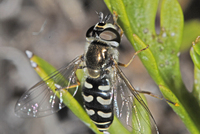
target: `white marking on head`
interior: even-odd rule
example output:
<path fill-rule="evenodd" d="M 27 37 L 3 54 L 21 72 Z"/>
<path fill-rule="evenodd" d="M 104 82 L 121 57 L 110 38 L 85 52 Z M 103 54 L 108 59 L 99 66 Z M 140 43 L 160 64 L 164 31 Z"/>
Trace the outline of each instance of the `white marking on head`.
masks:
<path fill-rule="evenodd" d="M 86 108 L 85 108 L 88 115 L 90 115 L 90 116 L 95 114 L 95 111 L 93 110 L 89 110 Z"/>
<path fill-rule="evenodd" d="M 93 88 L 93 85 L 89 83 L 86 81 L 85 80 L 84 86 L 89 89 Z"/>
<path fill-rule="evenodd" d="M 119 45 L 119 43 L 115 41 L 109 41 L 110 45 L 116 47 L 120 46 Z"/>
<path fill-rule="evenodd" d="M 101 40 L 107 44 L 111 45 L 109 46 L 118 47 L 119 45 L 119 43 L 115 41 L 109 41 Z"/>
<path fill-rule="evenodd" d="M 105 28 L 110 28 L 108 27 L 115 29 L 116 29 L 114 25 L 111 23 L 106 23 Z"/>
<path fill-rule="evenodd" d="M 98 96 L 97 99 L 98 102 L 103 105 L 107 105 L 111 104 L 112 98 L 108 99 L 103 99 L 103 98 Z"/>
<path fill-rule="evenodd" d="M 111 112 L 107 113 L 101 112 L 103 111 L 98 111 L 97 114 L 102 117 L 104 118 L 108 118 L 111 117 L 112 113 Z"/>
<path fill-rule="evenodd" d="M 29 59 L 32 58 L 33 54 L 31 51 L 27 50 L 25 52 L 27 56 Z"/>
<path fill-rule="evenodd" d="M 86 102 L 90 102 L 93 101 L 93 96 L 92 95 L 86 96 L 83 94 L 82 95 L 83 97 Z"/>
<path fill-rule="evenodd" d="M 93 37 L 86 37 L 86 41 L 89 42 L 95 41 L 93 40 L 96 38 Z"/>
<path fill-rule="evenodd" d="M 32 67 L 35 68 L 37 67 L 37 63 L 33 62 L 35 61 L 30 61 Z"/>

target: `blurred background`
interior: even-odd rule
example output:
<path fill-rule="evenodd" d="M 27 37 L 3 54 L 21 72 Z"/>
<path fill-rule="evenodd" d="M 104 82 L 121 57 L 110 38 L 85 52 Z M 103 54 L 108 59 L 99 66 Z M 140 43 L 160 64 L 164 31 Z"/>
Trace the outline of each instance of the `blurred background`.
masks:
<path fill-rule="evenodd" d="M 77 56 L 83 54 L 85 47 L 85 35 L 87 30 L 99 20 L 95 11 L 107 14 L 109 11 L 103 1 L 97 0 L 12 0 L 0 0 L 0 134 L 73 134 L 93 134 L 93 132 L 84 124 L 69 110 L 65 108 L 53 115 L 41 118 L 33 119 L 24 119 L 16 117 L 14 113 L 15 104 L 22 94 L 33 85 L 40 80 L 40 79 L 31 67 L 28 59 L 25 54 L 25 50 L 29 50 L 41 57 L 57 68 L 59 68 L 65 65 Z M 156 121 L 161 134 L 187 134 L 189 133 L 180 119 L 173 111 L 166 102 L 151 97 L 147 97 L 150 109 Z M 157 87 L 143 66 L 138 57 L 136 57 L 131 65 L 127 68 L 123 69 L 130 81 L 134 86 L 143 90 L 152 92 L 159 95 L 160 93 Z M 183 77 L 187 88 L 191 91 L 193 83 L 193 64 L 189 55 L 189 49 L 192 43 L 189 43 L 182 49 L 180 57 L 180 64 Z M 179 0 L 183 9 L 186 21 L 200 18 L 200 1 L 196 0 Z M 119 49 L 120 55 L 120 61 L 124 63 L 128 62 L 134 52 L 133 48 L 128 42 L 124 35 L 122 44 Z M 159 21 L 155 24 L 159 24 Z"/>

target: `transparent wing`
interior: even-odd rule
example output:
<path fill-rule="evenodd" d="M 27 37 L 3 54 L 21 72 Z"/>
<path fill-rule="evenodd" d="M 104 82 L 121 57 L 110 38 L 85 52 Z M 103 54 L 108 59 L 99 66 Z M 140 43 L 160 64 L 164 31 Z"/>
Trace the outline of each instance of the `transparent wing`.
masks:
<path fill-rule="evenodd" d="M 114 99 L 114 106 L 115 112 L 120 121 L 130 130 L 137 134 L 141 134 L 150 133 L 147 131 L 151 131 L 154 133 L 159 133 L 154 119 L 149 109 L 145 103 L 142 98 L 137 91 L 130 83 L 127 79 L 124 74 L 118 66 L 119 65 L 115 65 L 115 67 L 113 69 L 113 73 L 115 74 L 113 79 Z"/>
<path fill-rule="evenodd" d="M 54 72 L 50 75 L 41 81 L 39 82 L 27 91 L 25 92 L 17 102 L 15 108 L 15 112 L 17 116 L 22 117 L 39 117 L 46 116 L 53 113 L 57 112 L 65 106 L 63 103 L 62 94 L 67 91 L 71 91 L 71 95 L 75 95 L 76 91 L 77 91 L 80 84 L 77 81 L 76 75 L 75 73 L 79 66 L 82 62 L 81 56 L 76 58 L 70 63 L 65 67 L 64 67 L 59 70 Z"/>

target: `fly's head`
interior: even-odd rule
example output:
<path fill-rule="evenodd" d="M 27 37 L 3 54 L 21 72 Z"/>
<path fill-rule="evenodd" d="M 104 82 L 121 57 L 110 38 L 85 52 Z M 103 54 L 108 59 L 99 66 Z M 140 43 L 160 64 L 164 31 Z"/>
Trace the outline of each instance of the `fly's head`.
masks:
<path fill-rule="evenodd" d="M 95 25 L 89 28 L 86 34 L 86 40 L 91 43 L 91 42 L 95 41 L 99 41 L 108 45 L 108 46 L 115 47 L 115 48 L 118 47 L 121 41 L 121 37 L 117 29 L 117 25 L 116 27 L 115 25 L 111 23 L 107 23 L 108 19 L 109 21 L 110 15 L 106 15 L 104 19 L 103 15 L 104 14 L 100 12 L 99 15 L 99 22 Z"/>

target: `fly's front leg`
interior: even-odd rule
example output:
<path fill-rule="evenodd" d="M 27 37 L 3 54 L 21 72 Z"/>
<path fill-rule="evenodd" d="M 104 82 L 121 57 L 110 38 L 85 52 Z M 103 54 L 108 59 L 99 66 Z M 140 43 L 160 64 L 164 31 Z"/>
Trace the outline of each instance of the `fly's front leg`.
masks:
<path fill-rule="evenodd" d="M 145 50 L 150 46 L 148 45 L 147 47 L 140 50 L 136 52 L 135 52 L 130 61 L 126 64 L 125 64 L 118 62 L 118 65 L 121 66 L 126 67 L 130 65 L 130 64 L 133 60 L 137 54 Z"/>
<path fill-rule="evenodd" d="M 117 23 L 118 15 L 116 11 L 113 11 L 113 17 L 114 25 L 120 29 L 120 37 L 122 37 L 123 33 L 124 33 L 122 29 Z"/>

